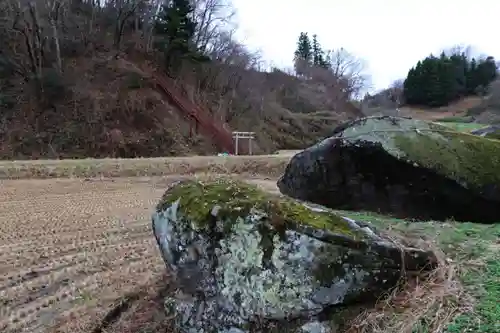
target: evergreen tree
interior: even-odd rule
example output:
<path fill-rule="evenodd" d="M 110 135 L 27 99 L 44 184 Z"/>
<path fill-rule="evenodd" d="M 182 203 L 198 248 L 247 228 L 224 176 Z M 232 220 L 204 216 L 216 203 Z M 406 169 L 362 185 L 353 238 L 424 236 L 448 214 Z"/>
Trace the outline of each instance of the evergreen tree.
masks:
<path fill-rule="evenodd" d="M 299 59 L 303 60 L 307 63 L 312 65 L 313 55 L 313 50 L 311 42 L 307 32 L 301 32 L 298 39 L 297 48 L 295 52 L 295 59 Z"/>
<path fill-rule="evenodd" d="M 463 52 L 462 54 L 454 54 L 450 56 L 450 60 L 453 68 L 453 75 L 455 80 L 456 86 L 456 99 L 467 95 L 467 89 L 466 85 L 467 79 L 467 75 L 468 61 L 466 56 Z"/>
<path fill-rule="evenodd" d="M 438 57 L 431 55 L 423 60 L 418 62 L 416 66 L 411 68 L 404 83 L 403 91 L 405 99 L 408 104 L 423 105 L 434 107 L 446 105 L 452 101 L 464 96 L 484 92 L 492 81 L 496 79 L 497 75 L 497 67 L 493 57 L 489 57 L 484 60 L 478 61 L 474 58 L 469 61 L 464 53 L 448 55 L 443 53 Z"/>
<path fill-rule="evenodd" d="M 477 64 L 476 59 L 473 58 L 469 64 L 468 66 L 466 78 L 466 91 L 468 95 L 474 94 L 476 89 L 479 84 L 478 81 L 478 77 Z"/>
<path fill-rule="evenodd" d="M 496 79 L 497 75 L 497 67 L 494 58 L 490 56 L 485 59 L 480 61 L 477 67 L 477 74 L 478 87 L 481 93 L 487 93 L 488 87 L 490 83 Z M 477 89 L 476 92 L 480 92 Z"/>
<path fill-rule="evenodd" d="M 313 50 L 311 42 L 307 32 L 301 32 L 299 36 L 297 44 L 297 48 L 294 55 L 294 64 L 297 74 L 301 75 L 305 74 L 305 69 L 313 64 Z"/>
<path fill-rule="evenodd" d="M 183 59 L 192 58 L 197 56 L 197 52 L 193 47 L 192 40 L 195 32 L 196 22 L 191 19 L 191 15 L 194 9 L 192 7 L 189 0 L 173 0 L 167 4 L 164 4 L 155 23 L 155 32 L 159 39 L 155 46 L 164 53 L 165 59 L 165 64 L 167 69 L 170 73 L 179 67 Z"/>
<path fill-rule="evenodd" d="M 425 59 L 422 63 L 422 70 L 423 78 L 422 76 L 423 87 L 422 85 L 424 100 L 426 105 L 433 107 L 440 106 L 440 102 L 442 98 L 443 91 L 441 89 L 441 81 L 439 63 L 439 59 L 432 55 Z"/>
<path fill-rule="evenodd" d="M 313 65 L 318 67 L 327 68 L 328 64 L 324 56 L 324 52 L 321 47 L 318 41 L 317 36 L 315 33 L 313 36 L 312 47 L 312 51 L 313 55 L 312 58 Z"/>

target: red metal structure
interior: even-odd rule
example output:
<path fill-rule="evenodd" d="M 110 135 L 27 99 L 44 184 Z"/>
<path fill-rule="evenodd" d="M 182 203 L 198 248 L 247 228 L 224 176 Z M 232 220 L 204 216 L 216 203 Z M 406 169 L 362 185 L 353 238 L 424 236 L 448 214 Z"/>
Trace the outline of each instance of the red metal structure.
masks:
<path fill-rule="evenodd" d="M 163 93 L 176 108 L 183 117 L 188 121 L 194 121 L 195 131 L 199 131 L 203 135 L 212 139 L 214 144 L 222 151 L 227 153 L 234 154 L 235 150 L 232 133 L 214 121 L 210 115 L 209 111 L 202 108 L 191 101 L 174 88 L 174 82 L 169 78 L 163 75 L 151 73 L 153 81 L 155 84 L 157 89 Z"/>
<path fill-rule="evenodd" d="M 231 154 L 235 154 L 235 146 L 233 139 L 232 132 L 223 127 L 222 124 L 218 124 L 212 117 L 209 111 L 197 105 L 186 97 L 176 88 L 173 80 L 144 64 L 138 67 L 132 60 L 131 65 L 145 74 L 148 75 L 159 91 L 174 105 L 176 110 L 189 122 L 194 122 L 193 126 L 195 131 L 212 140 L 221 152 L 226 152 Z M 133 54 L 128 54 L 126 58 L 133 58 Z"/>
<path fill-rule="evenodd" d="M 188 121 L 195 121 L 195 130 L 200 132 L 203 135 L 211 138 L 216 146 L 223 151 L 233 154 L 235 149 L 231 132 L 215 122 L 210 115 L 210 112 L 201 108 L 187 98 L 182 96 L 179 92 L 174 90 L 174 84 L 171 79 L 165 76 L 161 76 L 157 74 L 153 74 L 152 78 L 158 89 L 168 98 L 170 102 L 174 104 L 181 114 Z"/>

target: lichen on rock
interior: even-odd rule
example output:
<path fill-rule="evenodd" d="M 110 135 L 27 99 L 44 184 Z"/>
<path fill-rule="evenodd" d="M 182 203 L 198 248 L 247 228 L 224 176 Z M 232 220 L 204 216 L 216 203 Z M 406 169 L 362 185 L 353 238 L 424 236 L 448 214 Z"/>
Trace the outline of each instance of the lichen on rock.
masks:
<path fill-rule="evenodd" d="M 166 191 L 153 215 L 153 229 L 165 262 L 175 275 L 180 292 L 189 295 L 190 301 L 169 299 L 168 310 L 176 314 L 177 325 L 182 331 L 217 332 L 232 329 L 249 330 L 253 323 L 263 321 L 286 321 L 291 318 L 308 319 L 295 327 L 298 333 L 300 328 L 332 305 L 345 304 L 379 296 L 397 283 L 403 268 L 421 269 L 434 260 L 431 254 L 415 249 L 403 251 L 366 226 L 340 216 L 326 208 L 279 196 L 274 196 L 246 183 L 229 179 L 221 179 L 213 181 L 192 180 L 179 182 Z"/>

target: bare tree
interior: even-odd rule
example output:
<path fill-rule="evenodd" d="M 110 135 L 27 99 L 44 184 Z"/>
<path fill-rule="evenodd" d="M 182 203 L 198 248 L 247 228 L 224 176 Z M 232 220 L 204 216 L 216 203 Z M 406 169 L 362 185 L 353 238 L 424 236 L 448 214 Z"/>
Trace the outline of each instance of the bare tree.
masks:
<path fill-rule="evenodd" d="M 472 46 L 459 45 L 455 45 L 453 46 L 443 50 L 443 51 L 447 56 L 464 54 L 469 61 L 472 57 L 474 52 Z"/>
<path fill-rule="evenodd" d="M 144 8 L 143 12 L 142 23 L 143 24 L 142 33 L 145 45 L 145 51 L 148 52 L 151 50 L 152 46 L 154 26 L 154 22 L 163 4 L 164 0 L 151 0 L 144 4 Z"/>
<path fill-rule="evenodd" d="M 62 64 L 60 44 L 59 37 L 59 32 L 58 28 L 63 9 L 66 4 L 63 0 L 50 0 L 46 3 L 49 10 L 48 12 L 49 22 L 51 27 L 52 33 L 52 37 L 55 49 L 56 69 L 59 74 L 62 73 Z"/>
<path fill-rule="evenodd" d="M 242 43 L 238 42 L 234 36 L 235 30 L 229 31 L 222 31 L 216 36 L 212 37 L 210 53 L 208 53 L 212 59 L 216 60 L 221 63 L 228 65 L 234 65 L 246 69 L 254 69 L 260 65 L 262 61 L 262 57 L 260 52 L 250 52 Z"/>
<path fill-rule="evenodd" d="M 42 71 L 44 66 L 45 54 L 45 48 L 47 40 L 44 34 L 42 25 L 41 25 L 37 7 L 35 2 L 30 2 L 26 9 L 21 2 L 11 2 L 11 8 L 13 17 L 12 28 L 22 38 L 27 56 L 27 62 L 23 56 L 18 57 L 19 64 L 21 68 L 28 65 L 30 70 L 23 70 L 25 81 L 30 82 L 32 77 L 36 85 L 36 93 L 40 99 L 43 88 L 42 81 Z M 13 54 L 19 51 L 13 50 Z"/>
<path fill-rule="evenodd" d="M 124 33 L 125 26 L 129 21 L 136 13 L 141 5 L 143 5 L 144 0 L 114 0 L 113 2 L 116 12 L 116 19 L 114 35 L 114 42 L 116 50 L 120 50 L 122 38 Z"/>
<path fill-rule="evenodd" d="M 400 79 L 393 81 L 390 86 L 391 89 L 397 89 L 402 90 L 404 86 L 404 79 Z"/>
<path fill-rule="evenodd" d="M 335 77 L 342 78 L 346 86 L 347 92 L 351 98 L 359 95 L 364 87 L 365 88 L 369 81 L 369 77 L 366 72 L 366 65 L 364 61 L 343 48 L 326 52 L 326 60 L 329 65 L 329 69 Z"/>
<path fill-rule="evenodd" d="M 234 19 L 236 12 L 230 0 L 191 0 L 194 11 L 194 19 L 197 23 L 194 39 L 194 42 L 197 48 L 202 52 L 211 53 L 213 49 L 221 37 L 224 38 L 222 35 L 233 32 L 235 28 Z"/>
<path fill-rule="evenodd" d="M 396 103 L 397 108 L 398 107 L 403 103 L 404 103 L 404 79 L 399 79 L 397 80 L 396 80 L 390 85 L 389 90 L 389 98 Z"/>

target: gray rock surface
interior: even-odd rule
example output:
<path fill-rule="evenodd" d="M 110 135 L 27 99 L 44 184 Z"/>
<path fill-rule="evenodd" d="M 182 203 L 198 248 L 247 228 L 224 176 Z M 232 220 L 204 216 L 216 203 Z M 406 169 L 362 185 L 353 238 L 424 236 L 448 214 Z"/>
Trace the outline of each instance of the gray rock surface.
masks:
<path fill-rule="evenodd" d="M 431 254 L 414 248 L 400 249 L 368 225 L 341 217 L 326 208 L 268 194 L 251 185 L 233 180 L 223 179 L 209 182 L 195 181 L 181 181 L 167 190 L 152 217 L 153 230 L 166 265 L 175 274 L 178 293 L 165 299 L 165 310 L 174 317 L 175 325 L 181 332 L 271 332 L 266 325 L 279 325 L 280 331 L 322 333 L 333 332 L 328 321 L 318 319 L 329 307 L 367 301 L 378 297 L 395 286 L 400 279 L 402 270 L 417 271 L 434 267 L 436 258 Z"/>
<path fill-rule="evenodd" d="M 497 137 L 500 137 L 500 125 L 489 125 L 491 126 L 486 126 L 482 128 L 481 128 L 471 131 L 471 135 L 472 134 L 484 137 L 493 136 L 495 133 Z"/>
<path fill-rule="evenodd" d="M 402 218 L 413 218 L 423 220 L 444 220 L 451 218 L 460 221 L 487 223 L 500 223 L 500 141 L 490 140 L 465 133 L 460 133 L 441 125 L 414 119 L 391 117 L 367 117 L 343 124 L 334 130 L 332 136 L 297 154 L 292 158 L 278 184 L 281 193 L 302 200 L 317 203 L 333 209 L 364 210 L 388 214 Z"/>

